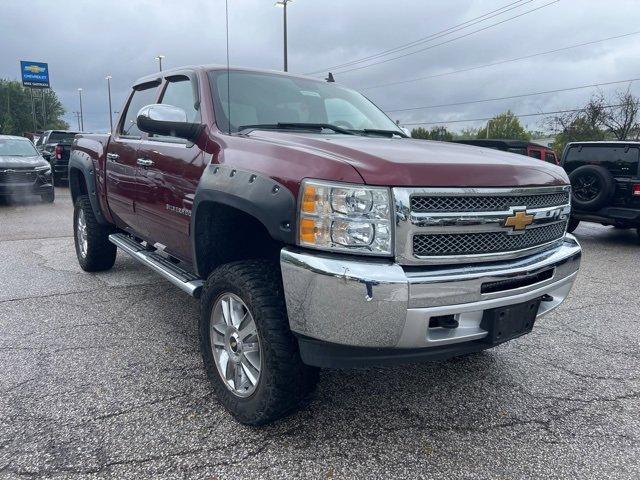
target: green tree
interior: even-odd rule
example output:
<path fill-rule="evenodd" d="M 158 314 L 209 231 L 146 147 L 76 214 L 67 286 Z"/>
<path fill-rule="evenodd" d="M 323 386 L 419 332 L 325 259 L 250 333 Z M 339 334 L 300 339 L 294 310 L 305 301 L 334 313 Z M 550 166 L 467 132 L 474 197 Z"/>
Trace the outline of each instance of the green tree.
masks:
<path fill-rule="evenodd" d="M 447 130 L 447 128 L 443 126 L 436 126 L 428 130 L 426 128 L 420 127 L 414 128 L 411 132 L 411 138 L 439 141 L 449 141 L 453 140 L 453 134 Z"/>
<path fill-rule="evenodd" d="M 456 139 L 464 140 L 473 139 L 477 138 L 478 132 L 478 128 L 468 127 L 467 128 L 463 128 L 460 133 L 461 134 L 456 135 Z"/>
<path fill-rule="evenodd" d="M 531 136 L 530 135 L 521 124 L 517 117 L 509 110 L 492 118 L 485 127 L 479 130 L 477 134 L 477 138 L 482 139 L 486 138 L 501 139 L 507 139 L 530 140 Z M 489 129 L 489 133 L 487 136 L 487 127 Z"/>
<path fill-rule="evenodd" d="M 411 130 L 411 137 L 415 139 L 429 139 L 429 130 L 425 128 L 421 127 L 418 127 Z"/>
<path fill-rule="evenodd" d="M 34 129 L 32 112 L 31 93 L 28 89 L 23 87 L 20 82 L 0 78 L 0 133 L 4 134 L 21 135 Z M 36 129 L 40 130 L 51 129 L 68 129 L 69 125 L 62 119 L 65 111 L 56 94 L 53 90 L 33 90 L 36 118 Z M 44 96 L 44 108 L 47 117 L 43 119 L 43 94 Z"/>

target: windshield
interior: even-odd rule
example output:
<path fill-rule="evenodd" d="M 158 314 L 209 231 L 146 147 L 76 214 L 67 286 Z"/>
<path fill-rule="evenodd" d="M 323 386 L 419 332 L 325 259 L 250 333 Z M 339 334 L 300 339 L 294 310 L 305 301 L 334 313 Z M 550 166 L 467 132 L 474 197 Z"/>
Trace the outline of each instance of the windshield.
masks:
<path fill-rule="evenodd" d="M 7 139 L 0 138 L 0 156 L 17 156 L 28 157 L 37 156 L 38 153 L 32 143 L 27 139 L 15 139 L 11 138 Z"/>
<path fill-rule="evenodd" d="M 76 132 L 52 132 L 49 137 L 48 142 L 51 143 L 67 143 L 71 144 L 75 138 Z"/>
<path fill-rule="evenodd" d="M 404 135 L 394 122 L 365 97 L 357 92 L 331 83 L 265 73 L 234 71 L 229 72 L 229 89 L 227 70 L 209 72 L 218 127 L 223 131 L 229 131 L 229 107 L 231 111 L 231 132 L 237 132 L 241 126 L 252 125 L 275 125 L 279 123 L 300 124 L 329 124 L 349 130 L 391 130 Z"/>

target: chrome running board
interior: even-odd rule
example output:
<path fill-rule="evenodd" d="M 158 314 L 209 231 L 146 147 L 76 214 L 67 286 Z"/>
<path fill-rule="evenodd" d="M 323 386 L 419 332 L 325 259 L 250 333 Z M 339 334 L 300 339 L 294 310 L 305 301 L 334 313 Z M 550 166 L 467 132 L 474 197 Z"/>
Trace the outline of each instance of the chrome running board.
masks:
<path fill-rule="evenodd" d="M 183 269 L 155 251 L 149 250 L 130 236 L 122 233 L 118 233 L 109 235 L 109 241 L 141 263 L 158 273 L 174 285 L 195 298 L 199 299 L 204 281 L 194 274 Z"/>

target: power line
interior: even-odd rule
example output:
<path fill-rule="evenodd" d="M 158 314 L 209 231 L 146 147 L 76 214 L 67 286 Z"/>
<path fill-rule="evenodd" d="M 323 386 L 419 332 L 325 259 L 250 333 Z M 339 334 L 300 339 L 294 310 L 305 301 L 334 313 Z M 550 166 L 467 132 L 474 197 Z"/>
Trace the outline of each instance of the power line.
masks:
<path fill-rule="evenodd" d="M 576 44 L 547 51 L 532 54 L 491 63 L 475 66 L 453 71 L 405 80 L 380 84 L 362 88 L 359 90 L 370 90 L 390 86 L 416 82 L 418 81 L 447 76 L 451 75 L 504 64 L 559 52 L 590 45 L 606 41 L 618 39 L 640 34 L 640 30 L 629 33 L 582 43 Z"/>
<path fill-rule="evenodd" d="M 422 125 L 428 125 L 447 124 L 454 123 L 475 122 L 492 120 L 496 116 L 491 117 L 468 119 L 462 119 L 445 121 L 425 122 L 420 122 L 406 123 L 400 122 L 401 125 L 411 126 Z M 539 116 L 556 114 L 580 112 L 585 110 L 585 108 L 580 108 L 576 109 L 571 109 L 536 113 L 516 114 L 511 114 L 514 116 L 519 118 Z M 623 106 L 623 104 L 617 104 L 613 105 L 606 105 L 601 108 L 614 108 Z"/>
<path fill-rule="evenodd" d="M 444 104 L 440 104 L 391 110 L 383 109 L 386 113 L 393 113 L 411 111 L 434 108 L 456 106 L 474 104 L 503 100 L 527 97 L 568 91 L 573 91 L 583 89 L 631 82 L 640 80 L 640 77 L 624 80 L 606 82 L 559 89 L 513 95 L 509 96 L 484 99 Z"/>
<path fill-rule="evenodd" d="M 561 0 L 553 0 L 553 1 L 522 13 L 467 33 L 433 45 L 387 59 L 361 66 L 355 67 L 337 72 L 342 74 L 362 69 L 367 68 L 399 59 L 438 47 L 489 29 L 536 11 L 559 2 Z"/>
<path fill-rule="evenodd" d="M 433 40 L 442 36 L 450 34 L 473 25 L 503 14 L 509 11 L 520 7 L 535 0 L 518 0 L 474 18 L 440 31 L 431 34 L 427 36 L 411 42 L 397 46 L 393 48 L 374 54 L 344 63 L 327 67 L 319 70 L 307 73 L 304 75 L 311 75 L 323 73 L 330 70 L 353 65 L 401 51 L 426 42 Z"/>

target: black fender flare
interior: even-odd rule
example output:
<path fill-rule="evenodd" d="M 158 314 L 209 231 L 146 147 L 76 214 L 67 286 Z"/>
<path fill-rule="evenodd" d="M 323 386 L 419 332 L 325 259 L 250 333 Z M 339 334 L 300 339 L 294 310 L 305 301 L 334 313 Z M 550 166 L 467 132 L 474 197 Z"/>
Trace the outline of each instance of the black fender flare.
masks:
<path fill-rule="evenodd" d="M 192 210 L 190 232 L 194 267 L 198 270 L 199 261 L 196 234 L 196 223 L 198 216 L 198 209 L 202 204 L 213 203 L 222 204 L 239 210 L 253 217 L 263 225 L 274 240 L 286 244 L 295 244 L 295 228 L 297 212 L 297 200 L 289 189 L 266 175 L 217 164 L 210 164 L 205 169 L 197 187 Z"/>
<path fill-rule="evenodd" d="M 94 163 L 90 155 L 83 151 L 73 149 L 70 153 L 68 168 L 69 168 L 69 186 L 73 203 L 81 193 L 80 186 L 77 182 L 84 181 L 86 190 L 96 219 L 101 225 L 110 225 L 101 210 L 96 190 L 96 179 Z M 73 170 L 78 170 L 82 175 L 83 180 L 76 179 L 73 174 Z"/>

